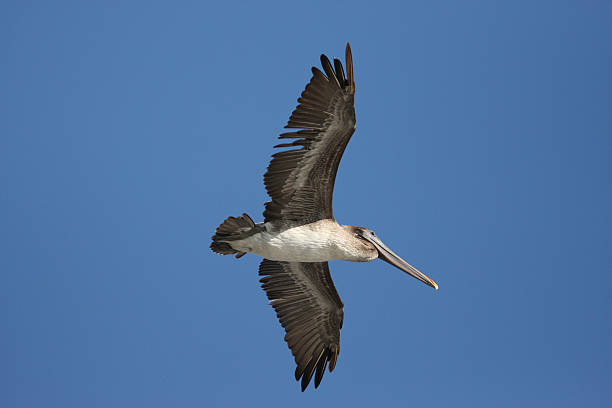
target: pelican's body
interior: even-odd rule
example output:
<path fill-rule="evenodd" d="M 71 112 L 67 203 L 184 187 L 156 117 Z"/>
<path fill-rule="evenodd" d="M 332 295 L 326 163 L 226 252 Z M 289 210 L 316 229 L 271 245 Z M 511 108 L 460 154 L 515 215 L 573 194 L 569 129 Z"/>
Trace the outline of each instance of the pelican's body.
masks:
<path fill-rule="evenodd" d="M 377 251 L 363 245 L 363 241 L 355 237 L 351 230 L 339 225 L 335 220 L 321 220 L 316 222 L 275 231 L 272 224 L 263 224 L 263 231 L 257 233 L 241 240 L 232 241 L 231 246 L 238 251 L 256 254 L 266 259 L 278 261 L 309 262 L 322 262 L 332 260 L 342 260 L 360 262 L 370 261 L 378 257 Z"/>
<path fill-rule="evenodd" d="M 346 76 L 341 62 L 335 58 L 333 64 L 322 54 L 321 61 L 325 74 L 316 68 L 312 68 L 313 76 L 298 100 L 299 104 L 292 114 L 286 127 L 299 130 L 281 134 L 278 138 L 294 140 L 274 147 L 290 149 L 275 153 L 264 177 L 264 184 L 272 200 L 265 204 L 264 222 L 256 224 L 248 215 L 227 218 L 216 230 L 210 249 L 221 254 L 235 254 L 238 258 L 249 252 L 264 258 L 259 269 L 260 281 L 286 332 L 285 338 L 294 356 L 296 364 L 295 379 L 300 380 L 303 392 L 313 376 L 316 389 L 329 362 L 329 372 L 334 369 L 340 348 L 340 331 L 343 321 L 344 307 L 331 278 L 327 260 L 341 260 L 363 262 L 379 258 L 437 289 L 436 283 L 410 265 L 387 247 L 372 231 L 362 227 L 338 224 L 333 217 L 332 199 L 336 173 L 345 148 L 355 130 L 354 92 L 355 88 L 351 50 L 347 43 L 346 52 Z"/>

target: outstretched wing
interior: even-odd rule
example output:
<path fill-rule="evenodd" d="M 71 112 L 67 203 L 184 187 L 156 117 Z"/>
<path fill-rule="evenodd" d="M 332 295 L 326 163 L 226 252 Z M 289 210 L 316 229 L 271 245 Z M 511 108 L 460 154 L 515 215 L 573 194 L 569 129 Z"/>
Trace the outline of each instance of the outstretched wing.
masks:
<path fill-rule="evenodd" d="M 268 193 L 272 200 L 265 205 L 264 217 L 266 222 L 278 220 L 289 221 L 298 225 L 302 225 L 323 219 L 333 219 L 332 198 L 335 179 L 339 163 L 346 146 L 355 129 L 354 95 L 355 89 L 351 50 L 347 42 L 346 51 L 347 79 L 341 62 L 335 58 L 333 66 L 325 55 L 321 55 L 321 61 L 325 74 L 315 67 L 312 68 L 313 76 L 298 100 L 299 104 L 292 114 L 286 127 L 301 130 L 280 134 L 279 139 L 298 139 L 292 142 L 280 144 L 274 147 L 299 147 L 298 149 L 286 150 L 274 154 L 263 179 Z"/>
<path fill-rule="evenodd" d="M 260 265 L 259 275 L 263 276 L 260 281 L 286 333 L 285 338 L 296 361 L 295 379 L 301 382 L 302 392 L 306 389 L 314 373 L 315 375 L 315 388 L 319 386 L 328 362 L 330 372 L 334 369 L 339 351 L 340 331 L 343 320 L 343 305 L 332 281 L 327 262 L 306 263 L 273 261 L 264 259 Z"/>

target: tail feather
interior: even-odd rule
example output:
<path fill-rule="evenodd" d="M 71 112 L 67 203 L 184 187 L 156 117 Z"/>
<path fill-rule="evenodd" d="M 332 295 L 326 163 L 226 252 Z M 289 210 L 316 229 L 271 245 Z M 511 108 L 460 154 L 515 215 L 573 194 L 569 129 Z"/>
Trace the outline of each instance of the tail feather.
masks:
<path fill-rule="evenodd" d="M 213 242 L 211 243 L 210 247 L 214 252 L 225 255 L 236 254 L 237 259 L 246 253 L 235 250 L 228 241 L 240 240 L 259 232 L 259 228 L 248 215 L 245 213 L 238 217 L 229 217 L 221 224 L 217 228 L 212 238 Z"/>

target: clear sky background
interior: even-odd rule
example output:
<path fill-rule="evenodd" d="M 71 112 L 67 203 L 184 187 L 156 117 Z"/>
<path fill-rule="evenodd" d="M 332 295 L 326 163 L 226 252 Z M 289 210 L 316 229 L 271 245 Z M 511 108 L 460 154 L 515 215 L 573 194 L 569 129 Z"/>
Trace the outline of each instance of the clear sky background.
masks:
<path fill-rule="evenodd" d="M 62 2 L 4 1 L 0 7 L 0 405 L 4 407 L 243 407 L 247 406 L 610 407 L 612 396 L 612 3 L 605 1 L 414 1 L 392 2 L 318 1 L 262 3 L 152 2 Z M 258 256 L 249 255 L 239 260 L 214 254 L 207 248 L 214 229 L 225 217 L 246 212 L 259 222 L 266 196 L 262 180 L 274 144 L 322 52 L 342 58 L 347 40 L 351 42 L 355 61 L 357 130 L 343 157 L 337 180 L 334 207 L 339 223 L 369 226 L 392 248 L 439 283 L 437 292 L 382 261 L 360 264 L 336 261 L 329 265 L 346 310 L 338 364 L 317 389 L 301 393 L 293 377 L 294 363 L 274 313 L 257 281 Z"/>

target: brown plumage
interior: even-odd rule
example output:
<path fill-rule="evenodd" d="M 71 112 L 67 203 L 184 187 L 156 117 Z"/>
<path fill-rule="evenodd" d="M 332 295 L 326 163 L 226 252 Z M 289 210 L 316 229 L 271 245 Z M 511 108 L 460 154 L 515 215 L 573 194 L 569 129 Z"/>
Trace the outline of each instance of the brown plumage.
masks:
<path fill-rule="evenodd" d="M 279 144 L 274 147 L 298 147 L 297 149 L 287 150 L 274 154 L 263 180 L 268 193 L 272 200 L 266 204 L 264 215 L 265 221 L 283 221 L 297 225 L 301 225 L 324 219 L 333 219 L 332 204 L 333 189 L 338 166 L 346 146 L 355 129 L 354 95 L 355 87 L 350 46 L 347 42 L 346 52 L 347 78 L 339 60 L 334 60 L 335 71 L 326 55 L 321 55 L 321 61 L 325 74 L 315 67 L 312 68 L 313 76 L 298 100 L 298 104 L 285 127 L 302 130 L 280 134 L 279 139 L 297 139 L 293 142 Z"/>
<path fill-rule="evenodd" d="M 333 284 L 327 262 L 302 263 L 273 261 L 264 259 L 260 265 L 259 275 L 263 277 L 260 281 L 286 332 L 285 338 L 296 361 L 295 379 L 301 382 L 302 391 L 304 391 L 315 373 L 315 388 L 319 386 L 328 362 L 330 372 L 334 369 L 339 351 L 340 331 L 343 321 L 343 304 Z"/>

